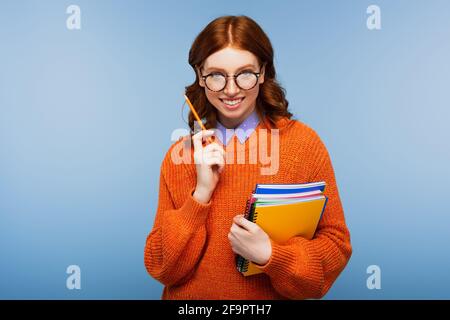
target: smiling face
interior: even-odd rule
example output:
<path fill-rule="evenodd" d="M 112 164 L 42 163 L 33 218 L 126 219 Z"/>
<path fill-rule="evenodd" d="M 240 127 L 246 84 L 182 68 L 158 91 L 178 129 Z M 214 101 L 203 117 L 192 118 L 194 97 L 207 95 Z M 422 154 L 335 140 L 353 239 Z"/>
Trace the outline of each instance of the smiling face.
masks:
<path fill-rule="evenodd" d="M 259 85 L 264 82 L 264 68 L 260 69 L 261 67 L 256 56 L 248 51 L 227 47 L 210 55 L 205 61 L 202 69 L 198 70 L 200 80 L 199 85 L 204 87 L 207 98 L 212 105 L 217 109 L 219 121 L 227 128 L 235 128 L 247 118 L 253 111 L 256 105 L 256 101 L 259 91 Z M 232 76 L 246 71 L 257 73 L 261 72 L 256 85 L 252 88 L 248 90 L 244 90 L 238 87 Z M 226 76 L 230 76 L 224 89 L 217 92 L 209 90 L 202 79 L 202 75 L 205 76 L 212 73 L 222 74 Z"/>

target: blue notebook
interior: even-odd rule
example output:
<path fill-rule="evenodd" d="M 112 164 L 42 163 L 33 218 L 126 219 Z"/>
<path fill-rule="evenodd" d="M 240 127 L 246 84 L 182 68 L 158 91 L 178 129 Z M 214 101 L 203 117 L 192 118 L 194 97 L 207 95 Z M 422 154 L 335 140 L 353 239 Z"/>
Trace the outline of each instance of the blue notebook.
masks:
<path fill-rule="evenodd" d="M 317 190 L 324 191 L 326 183 L 322 181 L 320 182 L 309 183 L 303 184 L 257 184 L 254 193 L 259 194 L 281 194 L 298 193 L 302 193 Z"/>

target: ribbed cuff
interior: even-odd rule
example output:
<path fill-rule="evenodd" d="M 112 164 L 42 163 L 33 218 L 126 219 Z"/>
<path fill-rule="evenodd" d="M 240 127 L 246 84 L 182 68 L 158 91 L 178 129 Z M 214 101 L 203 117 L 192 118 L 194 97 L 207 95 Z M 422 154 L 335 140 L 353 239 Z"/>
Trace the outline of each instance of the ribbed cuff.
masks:
<path fill-rule="evenodd" d="M 268 261 L 265 265 L 259 266 L 261 265 L 255 265 L 261 270 L 268 274 L 284 274 L 289 273 L 289 267 L 295 263 L 295 258 L 292 252 L 289 247 L 281 245 L 277 243 L 270 239 L 272 247 L 272 254 Z"/>
<path fill-rule="evenodd" d="M 296 275 L 314 282 L 321 282 L 323 272 L 320 258 L 308 245 L 309 240 L 299 237 L 295 243 L 287 245 L 282 245 L 271 240 L 272 248 L 272 254 L 269 260 L 264 266 L 256 266 L 270 276 L 276 278 Z"/>
<path fill-rule="evenodd" d="M 190 190 L 185 202 L 179 210 L 181 215 L 179 216 L 182 221 L 183 225 L 190 229 L 195 229 L 201 225 L 205 224 L 208 213 L 211 206 L 211 201 L 206 204 L 201 203 L 196 200 L 193 196 L 194 188 Z"/>

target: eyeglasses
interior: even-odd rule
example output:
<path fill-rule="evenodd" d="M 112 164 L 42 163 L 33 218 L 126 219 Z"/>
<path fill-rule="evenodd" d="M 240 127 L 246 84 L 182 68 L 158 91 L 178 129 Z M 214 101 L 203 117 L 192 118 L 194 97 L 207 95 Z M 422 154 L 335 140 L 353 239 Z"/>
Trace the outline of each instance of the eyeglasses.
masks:
<path fill-rule="evenodd" d="M 255 87 L 262 72 L 254 72 L 247 70 L 239 73 L 235 75 L 227 76 L 219 72 L 213 72 L 209 74 L 202 76 L 203 81 L 204 81 L 207 88 L 212 91 L 217 92 L 221 91 L 227 86 L 228 78 L 234 78 L 235 83 L 240 89 L 245 90 L 249 90 Z"/>

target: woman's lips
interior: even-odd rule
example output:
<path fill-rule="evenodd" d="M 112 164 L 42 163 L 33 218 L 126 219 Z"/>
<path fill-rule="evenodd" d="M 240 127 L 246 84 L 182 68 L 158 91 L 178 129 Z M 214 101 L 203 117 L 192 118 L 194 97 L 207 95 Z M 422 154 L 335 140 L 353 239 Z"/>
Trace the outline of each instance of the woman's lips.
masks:
<path fill-rule="evenodd" d="M 220 99 L 225 108 L 229 109 L 230 110 L 234 110 L 238 108 L 239 108 L 239 107 L 242 103 L 245 98 L 246 97 L 242 97 L 240 102 L 234 105 L 230 105 L 224 102 L 224 100 L 230 100 L 228 101 L 237 100 L 239 99 Z"/>

